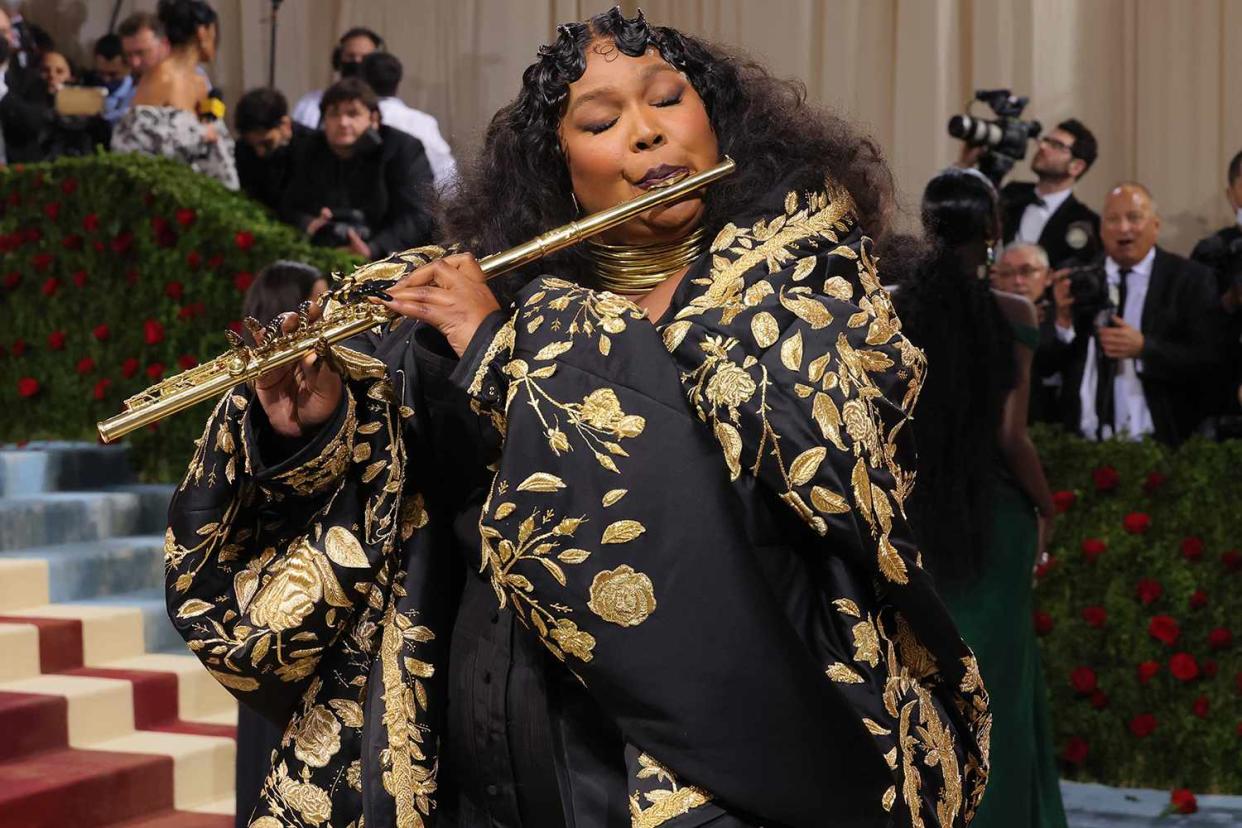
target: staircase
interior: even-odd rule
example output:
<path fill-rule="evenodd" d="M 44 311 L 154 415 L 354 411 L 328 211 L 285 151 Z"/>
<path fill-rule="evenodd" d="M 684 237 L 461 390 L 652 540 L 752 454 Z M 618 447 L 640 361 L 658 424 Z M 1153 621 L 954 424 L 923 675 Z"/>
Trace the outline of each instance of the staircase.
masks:
<path fill-rule="evenodd" d="M 119 826 L 133 828 L 231 828 L 237 705 L 188 651 L 166 616 L 163 597 L 163 530 L 171 487 L 134 484 L 124 447 L 48 443 L 0 450 L 0 828 Z"/>

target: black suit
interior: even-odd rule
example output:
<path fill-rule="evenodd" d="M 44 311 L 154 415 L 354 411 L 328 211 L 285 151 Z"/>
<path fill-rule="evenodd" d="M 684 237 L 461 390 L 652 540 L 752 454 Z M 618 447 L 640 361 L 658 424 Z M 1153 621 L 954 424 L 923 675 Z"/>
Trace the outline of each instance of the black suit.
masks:
<path fill-rule="evenodd" d="M 260 158 L 244 139 L 239 139 L 235 146 L 235 160 L 242 191 L 275 212 L 279 212 L 284 194 L 291 184 L 294 172 L 293 167 L 294 158 L 298 155 L 300 146 L 315 137 L 316 131 L 293 121 L 291 142 Z"/>
<path fill-rule="evenodd" d="M 1048 255 L 1051 266 L 1055 269 L 1073 264 L 1089 262 L 1099 254 L 1099 216 L 1071 193 L 1049 218 L 1038 241 Z M 1007 246 L 1017 235 L 1025 208 L 1036 201 L 1035 184 L 1030 182 L 1010 182 L 1001 189 L 1003 240 Z M 1072 245 L 1080 241 L 1081 245 L 1077 247 Z"/>
<path fill-rule="evenodd" d="M 1060 374 L 1064 380 L 1064 374 L 1071 365 L 1075 355 L 1075 344 L 1063 342 L 1056 334 L 1053 309 L 1049 307 L 1047 317 L 1039 325 L 1040 341 L 1033 360 L 1028 415 L 1029 422 L 1061 423 L 1064 419 L 1063 409 L 1066 387 L 1064 383 L 1049 385 L 1044 381 Z M 1068 392 L 1076 395 L 1077 389 L 1072 388 Z"/>
<path fill-rule="evenodd" d="M 1230 314 L 1221 313 L 1224 318 L 1221 326 L 1223 363 L 1221 382 L 1215 384 L 1212 412 L 1234 416 L 1242 414 L 1237 393 L 1238 388 L 1242 381 L 1242 309 L 1236 308 Z M 1233 224 L 1198 242 L 1191 255 L 1191 259 L 1210 268 L 1216 276 L 1217 295 L 1223 295 L 1235 284 L 1242 283 L 1242 251 L 1236 254 L 1228 252 L 1231 245 L 1242 244 L 1242 227 Z"/>
<path fill-rule="evenodd" d="M 1207 410 L 1203 391 L 1205 382 L 1219 367 L 1219 311 L 1213 275 L 1206 267 L 1157 247 L 1142 312 L 1140 329 L 1145 337 L 1139 377 L 1155 431 L 1155 439 L 1175 446 L 1189 437 L 1203 420 Z M 1073 347 L 1074 356 L 1064 375 L 1063 409 L 1066 427 L 1075 432 L 1080 432 L 1081 408 L 1079 392 L 1085 366 L 1088 339 L 1092 334 L 1089 325 L 1078 325 Z"/>
<path fill-rule="evenodd" d="M 53 118 L 52 99 L 38 71 L 18 66 L 14 55 L 10 60 L 5 76 L 8 92 L 0 101 L 0 128 L 3 132 L 5 153 L 8 164 L 36 162 L 44 159 L 45 155 L 42 144 Z"/>

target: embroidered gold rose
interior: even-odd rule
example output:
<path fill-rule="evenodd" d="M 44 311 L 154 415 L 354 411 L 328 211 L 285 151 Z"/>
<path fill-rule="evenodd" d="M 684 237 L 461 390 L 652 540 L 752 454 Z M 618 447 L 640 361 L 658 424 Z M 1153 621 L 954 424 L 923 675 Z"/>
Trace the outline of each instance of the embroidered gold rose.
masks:
<path fill-rule="evenodd" d="M 705 391 L 707 398 L 715 407 L 735 408 L 750 400 L 758 387 L 748 372 L 733 363 L 724 363 L 717 370 L 707 384 Z"/>
<path fill-rule="evenodd" d="M 292 726 L 286 736 L 285 743 L 292 739 L 296 757 L 311 767 L 325 767 L 333 755 L 339 751 L 341 746 L 340 738 L 341 726 L 335 716 L 325 707 L 317 705 L 313 707 Z"/>
<path fill-rule="evenodd" d="M 549 636 L 567 653 L 576 657 L 585 662 L 589 662 L 593 659 L 592 651 L 596 643 L 594 637 L 585 631 L 579 630 L 575 622 L 564 618 L 558 618 L 554 627 L 549 630 Z"/>
<path fill-rule="evenodd" d="M 646 620 L 656 608 L 656 600 L 652 582 L 648 576 L 634 570 L 630 565 L 621 565 L 613 571 L 600 571 L 592 581 L 588 606 L 600 618 L 623 627 L 637 626 Z"/>

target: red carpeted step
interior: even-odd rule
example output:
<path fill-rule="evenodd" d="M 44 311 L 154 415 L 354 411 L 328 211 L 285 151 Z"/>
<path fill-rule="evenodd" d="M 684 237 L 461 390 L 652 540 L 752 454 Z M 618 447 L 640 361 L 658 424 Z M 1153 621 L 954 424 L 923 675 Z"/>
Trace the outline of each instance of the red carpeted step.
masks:
<path fill-rule="evenodd" d="M 229 815 L 212 814 L 178 811 L 170 811 L 109 826 L 109 828 L 231 828 L 234 824 L 234 817 Z"/>
<path fill-rule="evenodd" d="M 66 671 L 65 674 L 117 679 L 130 681 L 133 687 L 133 702 L 135 729 L 236 738 L 236 726 L 182 721 L 178 716 L 178 688 L 177 677 L 174 673 L 106 668 L 90 668 L 84 667 Z"/>
<path fill-rule="evenodd" d="M 22 693 L 0 692 L 0 747 L 0 763 L 36 752 L 68 747 L 67 700 L 62 696 Z"/>
<path fill-rule="evenodd" d="M 11 623 L 32 625 L 38 627 L 40 666 L 41 673 L 54 673 L 81 667 L 83 663 L 83 638 L 81 621 L 74 619 L 44 618 L 20 616 L 0 616 L 0 623 Z"/>
<path fill-rule="evenodd" d="M 71 749 L 62 749 L 43 752 L 0 764 L 0 828 L 50 828 L 102 826 L 173 808 L 173 763 L 170 757 Z"/>

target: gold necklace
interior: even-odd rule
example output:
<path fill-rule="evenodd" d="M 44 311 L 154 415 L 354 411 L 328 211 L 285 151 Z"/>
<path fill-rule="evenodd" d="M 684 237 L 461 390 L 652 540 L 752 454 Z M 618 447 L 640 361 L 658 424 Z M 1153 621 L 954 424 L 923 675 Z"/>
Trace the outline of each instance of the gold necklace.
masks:
<path fill-rule="evenodd" d="M 700 227 L 685 237 L 675 241 L 650 244 L 612 245 L 592 239 L 588 240 L 588 249 L 596 267 L 596 279 L 601 288 L 619 294 L 645 293 L 690 264 L 702 253 L 704 230 Z"/>

